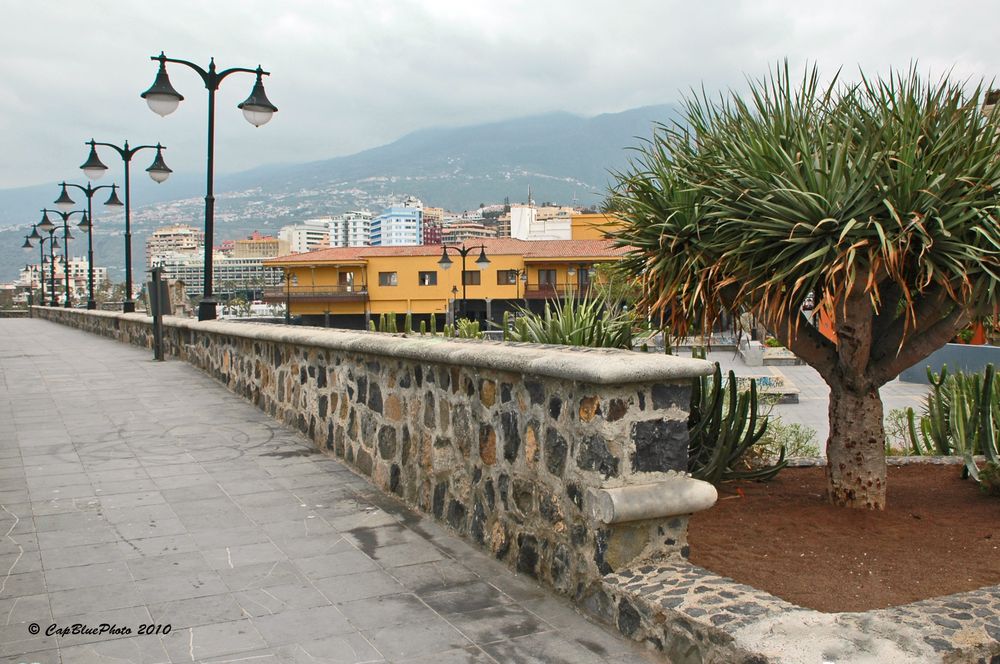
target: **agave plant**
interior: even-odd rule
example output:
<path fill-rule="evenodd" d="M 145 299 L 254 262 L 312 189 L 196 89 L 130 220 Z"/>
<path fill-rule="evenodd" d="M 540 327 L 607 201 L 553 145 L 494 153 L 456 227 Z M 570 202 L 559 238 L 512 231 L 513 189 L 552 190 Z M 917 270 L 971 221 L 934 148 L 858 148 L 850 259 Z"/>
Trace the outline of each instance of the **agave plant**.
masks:
<path fill-rule="evenodd" d="M 686 101 L 681 123 L 658 126 L 653 137 L 637 149 L 628 168 L 618 174 L 607 207 L 625 222 L 617 241 L 631 247 L 626 265 L 645 279 L 645 305 L 668 316 L 675 334 L 708 330 L 721 309 L 753 312 L 779 341 L 819 372 L 831 389 L 827 474 L 831 501 L 842 506 L 879 509 L 885 506 L 886 474 L 882 404 L 878 388 L 938 348 L 970 322 L 995 312 L 1000 282 L 1000 225 L 998 219 L 1000 112 L 984 113 L 978 105 L 984 88 L 943 79 L 928 83 L 914 69 L 875 80 L 862 75 L 858 84 L 822 83 L 815 67 L 794 81 L 786 65 L 764 80 L 751 81 L 749 95 L 695 96 Z M 832 323 L 836 338 L 829 339 L 808 323 L 800 308 L 810 292 Z"/>
<path fill-rule="evenodd" d="M 507 337 L 513 341 L 595 347 L 632 348 L 632 315 L 630 311 L 619 307 L 602 297 L 594 297 L 587 294 L 581 298 L 567 297 L 560 301 L 546 302 L 543 314 L 539 315 L 524 308 L 518 308 L 519 317 Z"/>

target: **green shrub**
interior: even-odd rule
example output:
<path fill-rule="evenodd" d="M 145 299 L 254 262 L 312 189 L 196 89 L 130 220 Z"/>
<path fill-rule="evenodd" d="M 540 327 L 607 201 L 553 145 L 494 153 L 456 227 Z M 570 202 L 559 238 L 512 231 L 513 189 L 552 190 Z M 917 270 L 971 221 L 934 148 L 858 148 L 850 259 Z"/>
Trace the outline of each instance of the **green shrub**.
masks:
<path fill-rule="evenodd" d="M 988 495 L 1000 497 L 1000 464 L 993 462 L 988 462 L 983 469 L 979 469 L 979 482 L 981 490 Z"/>
<path fill-rule="evenodd" d="M 905 456 L 914 454 L 909 434 L 907 409 L 898 408 L 890 411 L 886 417 L 884 425 L 886 437 L 885 446 L 887 456 Z"/>
<path fill-rule="evenodd" d="M 782 457 L 782 450 L 785 458 L 819 456 L 820 452 L 816 437 L 816 432 L 813 428 L 796 423 L 785 424 L 780 418 L 771 416 L 768 420 L 767 430 L 757 445 L 752 448 L 746 456 L 746 461 L 749 468 L 758 468 L 774 463 Z"/>

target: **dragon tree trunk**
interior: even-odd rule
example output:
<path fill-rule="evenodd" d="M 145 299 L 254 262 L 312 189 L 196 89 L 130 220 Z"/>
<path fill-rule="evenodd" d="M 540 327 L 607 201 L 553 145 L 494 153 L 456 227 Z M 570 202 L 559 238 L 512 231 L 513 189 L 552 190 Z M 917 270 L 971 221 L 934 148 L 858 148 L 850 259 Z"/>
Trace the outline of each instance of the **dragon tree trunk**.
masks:
<path fill-rule="evenodd" d="M 878 389 L 873 387 L 862 393 L 834 383 L 831 387 L 829 406 L 830 429 L 827 444 L 827 476 L 831 503 L 840 506 L 864 509 L 884 510 L 886 501 L 886 464 L 884 444 L 883 406 Z"/>

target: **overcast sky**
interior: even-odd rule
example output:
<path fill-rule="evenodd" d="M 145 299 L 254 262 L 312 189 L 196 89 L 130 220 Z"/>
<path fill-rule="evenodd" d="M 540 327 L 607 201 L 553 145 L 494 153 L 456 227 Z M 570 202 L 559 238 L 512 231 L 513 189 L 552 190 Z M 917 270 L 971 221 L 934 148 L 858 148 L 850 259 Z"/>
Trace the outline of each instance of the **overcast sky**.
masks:
<path fill-rule="evenodd" d="M 1000 2 L 933 2 L 921 0 L 828 2 L 624 0 L 240 0 L 171 0 L 152 2 L 101 0 L 0 0 L 3 27 L 0 51 L 0 188 L 82 178 L 78 167 L 86 156 L 85 140 L 165 144 L 167 163 L 176 171 L 204 173 L 207 94 L 197 74 L 178 65 L 168 67 L 173 85 L 186 99 L 175 113 L 163 119 L 149 111 L 139 94 L 151 85 L 157 67 L 148 58 L 160 52 L 206 66 L 213 55 L 219 68 L 262 66 L 273 73 L 265 82 L 269 98 L 280 109 L 270 124 L 256 130 L 234 106 L 249 94 L 253 77 L 239 74 L 225 80 L 217 100 L 217 173 L 237 171 L 268 163 L 323 159 L 381 145 L 418 128 L 476 123 L 557 110 L 589 115 L 675 101 L 693 86 L 714 90 L 741 86 L 746 75 L 758 76 L 786 56 L 795 67 L 815 60 L 825 72 L 885 71 L 917 60 L 926 71 L 992 79 L 1000 70 L 997 30 Z M 144 169 L 151 159 L 143 153 L 133 164 Z M 121 165 L 104 156 L 117 180 Z"/>

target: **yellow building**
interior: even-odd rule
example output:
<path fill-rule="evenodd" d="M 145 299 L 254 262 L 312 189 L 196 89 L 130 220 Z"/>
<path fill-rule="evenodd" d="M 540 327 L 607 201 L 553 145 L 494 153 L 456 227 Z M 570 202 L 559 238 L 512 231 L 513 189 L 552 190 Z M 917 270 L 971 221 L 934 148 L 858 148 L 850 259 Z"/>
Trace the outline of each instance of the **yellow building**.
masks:
<path fill-rule="evenodd" d="M 573 240 L 583 240 L 602 239 L 609 235 L 614 235 L 615 231 L 621 227 L 621 221 L 610 215 L 602 213 L 576 213 L 571 218 L 571 236 Z"/>
<path fill-rule="evenodd" d="M 283 286 L 265 291 L 267 302 L 288 303 L 291 314 L 309 324 L 361 328 L 371 316 L 384 313 L 413 314 L 415 323 L 436 313 L 439 326 L 451 310 L 471 319 L 500 321 L 503 312 L 517 303 L 539 309 L 547 299 L 583 293 L 589 289 L 592 265 L 619 260 L 626 250 L 605 239 L 526 241 L 506 238 L 476 240 L 446 249 L 451 264 L 447 270 L 442 267 L 442 245 L 334 248 L 274 258 L 264 265 L 283 269 L 287 277 Z M 489 262 L 482 270 L 476 263 L 483 252 Z M 463 285 L 462 247 L 467 250 Z"/>

